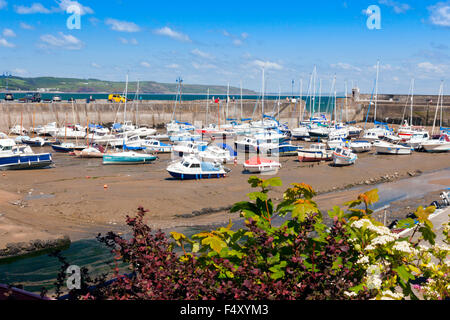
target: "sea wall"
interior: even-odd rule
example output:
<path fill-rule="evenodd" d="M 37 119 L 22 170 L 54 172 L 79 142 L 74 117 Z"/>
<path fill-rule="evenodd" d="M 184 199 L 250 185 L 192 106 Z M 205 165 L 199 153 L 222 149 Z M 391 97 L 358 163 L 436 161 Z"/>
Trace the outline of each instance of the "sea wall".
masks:
<path fill-rule="evenodd" d="M 65 102 L 57 103 L 30 103 L 0 102 L 0 131 L 7 132 L 9 128 L 22 123 L 25 128 L 56 122 L 61 125 L 75 122 L 84 125 L 88 122 L 93 123 L 105 124 L 117 121 L 122 122 L 124 118 L 124 104 L 110 103 L 103 101 L 98 101 L 94 103 L 77 102 L 73 104 Z M 182 102 L 175 107 L 174 101 L 144 101 L 137 103 L 131 102 L 127 104 L 127 110 L 126 119 L 142 125 L 153 127 L 158 127 L 174 118 L 180 121 L 186 121 L 199 125 L 212 122 L 217 122 L 219 111 L 223 122 L 226 115 L 230 118 L 246 118 L 261 119 L 261 101 L 251 100 L 242 101 L 242 115 L 241 113 L 241 101 L 229 102 L 228 107 L 225 101 L 221 102 L 219 106 L 211 101 L 199 100 Z M 404 114 L 409 117 L 410 111 L 406 96 L 400 95 L 380 95 L 377 105 L 377 120 L 400 124 Z M 337 99 L 337 117 L 344 120 L 360 122 L 365 121 L 369 109 L 370 95 L 361 95 L 356 97 L 349 96 L 346 104 L 343 98 Z M 287 122 L 291 126 L 295 126 L 297 122 L 302 116 L 307 114 L 304 103 L 300 104 L 283 101 L 278 108 L 276 101 L 266 101 L 264 106 L 265 114 L 272 114 L 277 115 L 279 109 L 281 122 Z M 436 110 L 437 96 L 419 96 L 415 98 L 413 113 L 414 125 L 432 125 Z M 443 126 L 450 126 L 450 96 L 445 96 L 444 100 L 443 117 Z M 368 120 L 372 121 L 374 114 L 374 104 L 371 105 Z M 441 115 L 438 111 L 438 120 Z"/>

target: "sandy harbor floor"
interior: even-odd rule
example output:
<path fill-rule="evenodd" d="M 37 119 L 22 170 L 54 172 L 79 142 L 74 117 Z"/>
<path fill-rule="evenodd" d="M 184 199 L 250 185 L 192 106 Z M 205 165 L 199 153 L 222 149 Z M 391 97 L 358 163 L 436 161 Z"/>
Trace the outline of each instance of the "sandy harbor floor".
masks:
<path fill-rule="evenodd" d="M 149 209 L 148 224 L 155 228 L 167 229 L 184 226 L 210 225 L 238 218 L 237 214 L 229 214 L 226 209 L 236 202 L 246 200 L 246 194 L 252 191 L 246 180 L 252 175 L 244 173 L 242 165 L 227 165 L 232 171 L 226 178 L 195 181 L 180 181 L 172 179 L 165 169 L 172 159 L 169 155 L 161 154 L 155 163 L 144 165 L 120 166 L 104 166 L 101 159 L 80 159 L 64 154 L 54 153 L 54 168 L 41 170 L 0 172 L 0 250 L 9 243 L 22 242 L 38 239 L 45 240 L 59 238 L 66 234 L 73 241 L 92 238 L 100 232 L 128 230 L 124 227 L 126 215 L 133 215 L 139 206 Z M 415 153 L 405 156 L 377 155 L 373 152 L 360 154 L 357 163 L 350 167 L 334 167 L 327 163 L 299 163 L 296 157 L 280 158 L 283 168 L 275 175 L 283 179 L 283 186 L 274 191 L 272 198 L 281 199 L 282 193 L 291 183 L 302 182 L 312 185 L 320 194 L 316 199 L 323 211 L 355 198 L 362 191 L 373 188 L 372 184 L 399 180 L 450 167 L 450 154 Z M 450 186 L 450 177 L 434 177 L 434 183 L 445 188 Z M 432 194 L 427 198 L 437 200 L 439 194 Z M 35 152 L 51 151 L 44 148 Z"/>

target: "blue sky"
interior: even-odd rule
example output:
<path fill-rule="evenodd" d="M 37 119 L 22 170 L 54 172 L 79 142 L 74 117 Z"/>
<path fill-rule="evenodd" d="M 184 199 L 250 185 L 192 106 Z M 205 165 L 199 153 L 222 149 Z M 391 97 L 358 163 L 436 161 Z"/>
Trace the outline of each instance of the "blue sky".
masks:
<path fill-rule="evenodd" d="M 373 0 L 367 1 L 348 0 L 284 1 L 192 1 L 80 0 L 0 0 L 0 74 L 7 71 L 20 76 L 50 76 L 92 78 L 123 81 L 128 71 L 131 80 L 152 80 L 160 82 L 174 82 L 179 75 L 189 84 L 214 84 L 239 86 L 241 80 L 246 88 L 261 90 L 261 67 L 266 69 L 267 91 L 272 92 L 291 92 L 291 81 L 295 79 L 295 92 L 299 92 L 300 79 L 303 79 L 303 92 L 306 93 L 310 76 L 315 64 L 323 84 L 323 92 L 329 92 L 334 74 L 337 78 L 337 90 L 343 93 L 346 81 L 349 88 L 357 84 L 363 92 L 371 92 L 376 74 L 376 62 L 380 60 L 380 93 L 408 93 L 411 79 L 415 77 L 416 93 L 437 94 L 441 80 L 449 80 L 450 70 L 450 1 Z M 65 11 L 71 4 L 81 8 L 81 30 L 69 30 L 65 24 L 70 15 Z M 381 11 L 381 29 L 369 30 L 366 23 L 369 17 L 366 11 L 370 5 L 377 5 Z"/>

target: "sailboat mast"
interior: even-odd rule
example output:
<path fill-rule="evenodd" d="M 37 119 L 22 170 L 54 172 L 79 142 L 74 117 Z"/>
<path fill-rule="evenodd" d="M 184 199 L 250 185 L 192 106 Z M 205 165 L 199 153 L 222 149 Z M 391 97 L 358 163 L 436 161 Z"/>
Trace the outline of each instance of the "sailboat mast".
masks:
<path fill-rule="evenodd" d="M 302 121 L 303 121 L 303 114 L 302 110 L 303 98 L 303 79 L 300 79 L 300 91 L 299 112 L 299 122 Z"/>
<path fill-rule="evenodd" d="M 241 112 L 241 120 L 243 117 L 243 88 L 242 79 L 240 82 L 240 96 Z"/>
<path fill-rule="evenodd" d="M 126 76 L 126 83 L 125 94 L 124 111 L 124 125 L 126 121 L 127 106 L 127 102 L 128 88 L 128 73 Z"/>
<path fill-rule="evenodd" d="M 377 111 L 378 93 L 378 88 L 379 74 L 379 70 L 380 62 L 378 59 L 377 63 L 376 80 L 375 97 L 375 101 L 374 118 L 374 122 L 376 121 L 377 117 Z"/>
<path fill-rule="evenodd" d="M 227 97 L 226 112 L 226 122 L 229 117 L 229 84 L 228 82 L 227 89 Z"/>
<path fill-rule="evenodd" d="M 348 83 L 346 79 L 345 84 L 345 107 L 346 119 L 346 123 L 348 123 Z"/>
<path fill-rule="evenodd" d="M 139 127 L 139 95 L 140 83 L 138 79 L 137 83 L 136 98 L 136 126 Z"/>
<path fill-rule="evenodd" d="M 443 94 L 443 86 L 444 84 L 442 80 L 440 86 L 438 98 L 435 114 L 434 121 L 433 120 L 432 137 L 434 134 L 436 124 L 437 116 L 440 104 L 441 104 L 441 100 L 440 100 Z M 442 115 L 442 113 L 440 114 Z M 442 116 L 440 117 L 442 118 Z M 442 124 L 441 125 L 442 127 Z"/>
<path fill-rule="evenodd" d="M 414 96 L 414 92 L 415 80 L 413 77 L 412 82 L 412 90 L 411 99 L 410 116 L 410 125 L 413 126 L 413 112 Z"/>
<path fill-rule="evenodd" d="M 265 70 L 263 67 L 262 72 L 262 122 L 264 126 L 264 102 L 265 86 Z"/>
<path fill-rule="evenodd" d="M 208 119 L 209 107 L 209 98 L 210 90 L 208 87 L 207 96 L 207 101 L 206 110 L 205 123 L 205 127 L 208 123 Z"/>

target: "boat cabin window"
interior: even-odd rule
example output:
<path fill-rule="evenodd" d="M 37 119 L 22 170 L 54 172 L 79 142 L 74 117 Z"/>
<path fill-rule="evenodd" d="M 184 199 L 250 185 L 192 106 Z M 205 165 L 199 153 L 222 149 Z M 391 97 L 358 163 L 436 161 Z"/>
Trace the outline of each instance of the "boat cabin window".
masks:
<path fill-rule="evenodd" d="M 200 168 L 200 164 L 197 164 L 195 163 L 191 165 L 191 168 Z"/>

